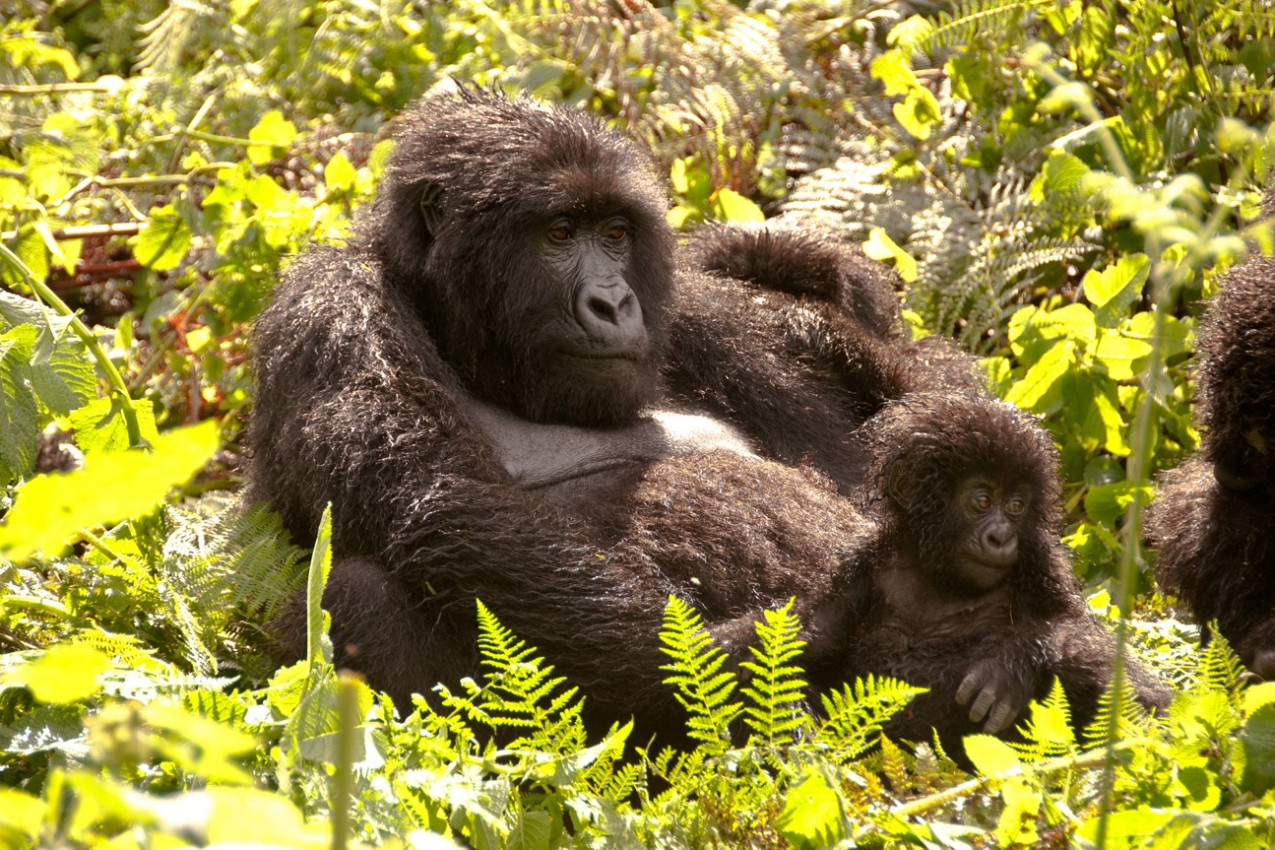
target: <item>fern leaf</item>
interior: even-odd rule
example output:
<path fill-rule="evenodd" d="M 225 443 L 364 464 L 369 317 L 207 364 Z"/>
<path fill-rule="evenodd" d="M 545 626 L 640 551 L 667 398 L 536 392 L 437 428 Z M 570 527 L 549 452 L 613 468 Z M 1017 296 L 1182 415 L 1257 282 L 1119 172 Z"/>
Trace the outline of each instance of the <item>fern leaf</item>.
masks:
<path fill-rule="evenodd" d="M 828 745 L 844 761 L 856 758 L 872 745 L 888 720 L 918 695 L 928 691 L 924 688 L 914 687 L 894 678 L 870 676 L 844 685 L 841 691 L 831 691 L 822 695 L 821 700 L 826 718 L 817 731 L 816 740 Z"/>
<path fill-rule="evenodd" d="M 1071 722 L 1071 711 L 1061 682 L 1056 678 L 1045 700 L 1031 702 L 1029 717 L 1020 725 L 1025 741 L 1009 743 L 1014 748 L 1025 762 L 1036 762 L 1075 753 L 1077 749 L 1077 742 Z"/>
<path fill-rule="evenodd" d="M 805 694 L 808 686 L 800 666 L 793 663 L 806 643 L 798 638 L 800 623 L 792 611 L 794 600 L 790 600 L 781 610 L 764 612 L 764 621 L 757 624 L 756 628 L 761 646 L 749 648 L 756 660 L 740 665 L 754 675 L 742 692 L 749 704 L 744 713 L 745 724 L 767 745 L 794 741 L 811 720 L 804 706 Z"/>
<path fill-rule="evenodd" d="M 1051 5 L 1051 0 L 958 0 L 949 11 L 939 13 L 937 25 L 918 36 L 911 46 L 915 50 L 930 52 L 955 45 L 966 45 L 975 41 L 980 32 L 994 26 L 1001 32 L 1009 31 L 1021 26 L 1024 18 L 1037 8 Z"/>
<path fill-rule="evenodd" d="M 729 725 L 743 712 L 743 706 L 730 699 L 737 685 L 735 673 L 721 670 L 728 660 L 727 654 L 713 643 L 699 616 L 690 605 L 670 595 L 660 635 L 662 649 L 673 661 L 660 669 L 670 672 L 664 681 L 675 688 L 675 696 L 689 713 L 687 729 L 690 738 L 701 743 L 709 752 L 718 753 L 724 751 L 730 743 Z"/>
<path fill-rule="evenodd" d="M 1217 621 L 1212 621 L 1207 625 L 1209 640 L 1200 653 L 1198 673 L 1200 683 L 1211 689 L 1231 693 L 1235 692 L 1245 672 L 1245 668 L 1238 655 L 1219 630 Z"/>
<path fill-rule="evenodd" d="M 480 600 L 477 604 L 479 632 L 478 642 L 485 681 L 476 704 L 479 716 L 494 729 L 529 729 L 529 734 L 517 738 L 509 744 L 511 749 L 525 748 L 560 754 L 577 752 L 585 743 L 585 734 L 581 714 L 583 703 L 575 686 L 560 691 L 566 679 L 552 675 L 554 668 L 535 656 L 536 650 L 514 636 Z"/>
<path fill-rule="evenodd" d="M 1082 731 L 1082 740 L 1086 749 L 1104 745 L 1113 732 L 1117 740 L 1131 739 L 1145 736 L 1151 724 L 1149 713 L 1137 702 L 1135 690 L 1126 676 L 1122 682 L 1120 699 L 1116 701 L 1114 690 L 1109 686 L 1100 697 L 1095 717 Z"/>

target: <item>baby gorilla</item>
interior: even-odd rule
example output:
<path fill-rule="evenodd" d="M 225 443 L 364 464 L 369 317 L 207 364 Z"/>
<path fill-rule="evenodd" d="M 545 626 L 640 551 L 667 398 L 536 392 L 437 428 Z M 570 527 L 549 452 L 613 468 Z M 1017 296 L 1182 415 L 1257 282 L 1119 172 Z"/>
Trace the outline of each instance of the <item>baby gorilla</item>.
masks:
<path fill-rule="evenodd" d="M 971 395 L 918 393 L 888 407 L 863 427 L 864 437 L 872 453 L 864 507 L 878 520 L 875 532 L 840 577 L 841 610 L 822 612 L 839 618 L 844 664 L 827 673 L 841 679 L 869 674 L 888 675 L 931 689 L 888 727 L 892 736 L 927 740 L 932 726 L 950 743 L 973 731 L 1002 732 L 1018 720 L 1030 700 L 1046 696 L 1055 676 L 1063 682 L 1077 725 L 1089 722 L 1110 679 L 1115 650 L 1111 638 L 1089 610 L 1060 543 L 1055 452 L 1049 436 L 1014 407 Z M 1141 667 L 1130 663 L 1126 669 L 1140 702 L 1153 709 L 1168 705 L 1170 693 Z"/>
<path fill-rule="evenodd" d="M 1275 679 L 1275 541 L 1270 533 L 1271 516 L 1275 516 L 1275 340 L 1275 258 L 1256 254 L 1229 271 L 1199 326 L 1198 416 L 1204 435 L 1200 452 L 1163 476 L 1148 519 L 1147 538 L 1158 549 L 1157 572 L 1161 585 L 1185 602 L 1202 627 L 1213 620 L 1253 673 L 1267 680 Z"/>

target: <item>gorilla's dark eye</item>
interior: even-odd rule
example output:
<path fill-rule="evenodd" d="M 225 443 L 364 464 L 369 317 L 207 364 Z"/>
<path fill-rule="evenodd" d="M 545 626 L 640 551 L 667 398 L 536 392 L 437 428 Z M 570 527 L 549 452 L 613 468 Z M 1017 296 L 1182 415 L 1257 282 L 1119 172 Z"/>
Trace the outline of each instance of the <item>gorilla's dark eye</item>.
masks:
<path fill-rule="evenodd" d="M 1015 495 L 1010 497 L 1005 506 L 1005 512 L 1011 517 L 1019 517 L 1024 511 L 1027 503 L 1023 497 Z"/>
<path fill-rule="evenodd" d="M 993 501 L 990 493 L 984 490 L 978 490 L 971 495 L 970 502 L 971 506 L 977 511 L 981 513 L 988 511 L 992 506 Z"/>
<path fill-rule="evenodd" d="M 628 227 L 626 223 L 622 221 L 615 221 L 606 226 L 603 232 L 605 239 L 617 241 L 623 239 L 628 233 Z"/>
<path fill-rule="evenodd" d="M 572 235 L 572 230 L 569 224 L 565 222 L 561 222 L 553 224 L 548 233 L 550 240 L 557 242 L 564 242 L 570 239 Z"/>

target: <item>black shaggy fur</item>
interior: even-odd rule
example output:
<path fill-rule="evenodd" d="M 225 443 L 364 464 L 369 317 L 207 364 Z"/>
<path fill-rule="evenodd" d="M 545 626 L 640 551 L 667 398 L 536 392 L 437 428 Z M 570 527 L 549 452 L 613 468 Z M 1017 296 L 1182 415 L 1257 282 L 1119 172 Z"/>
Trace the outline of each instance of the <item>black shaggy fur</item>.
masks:
<path fill-rule="evenodd" d="M 847 606 L 841 613 L 846 630 L 838 642 L 846 648 L 833 679 L 875 674 L 890 675 L 930 689 L 892 724 L 891 733 L 915 740 L 927 739 L 932 726 L 950 743 L 982 727 L 955 698 L 964 677 L 981 668 L 984 680 L 1013 705 L 1011 717 L 1018 718 L 1029 700 L 1044 697 L 1056 676 L 1063 682 L 1077 725 L 1090 721 L 1110 676 L 1115 651 L 1110 636 L 1089 611 L 1061 544 L 1055 450 L 1048 435 L 1033 421 L 1010 405 L 970 396 L 921 393 L 889 406 L 863 429 L 873 454 L 863 507 L 877 520 L 873 535 L 842 576 L 838 597 Z M 1017 558 L 1002 581 L 987 591 L 975 591 L 963 585 L 954 566 L 954 547 L 966 532 L 945 522 L 948 505 L 963 478 L 987 476 L 1005 486 L 1021 486 L 1032 495 L 1019 526 Z M 1140 666 L 1126 667 L 1140 701 L 1151 707 L 1164 707 L 1170 698 L 1166 689 Z"/>
<path fill-rule="evenodd" d="M 893 273 L 867 258 L 859 249 L 807 228 L 769 223 L 762 225 L 712 225 L 693 234 L 684 258 L 686 270 L 676 296 L 670 333 L 671 351 L 664 373 L 672 398 L 719 415 L 741 428 L 764 455 L 787 462 L 810 464 L 831 478 L 845 495 L 853 494 L 863 480 L 866 455 L 853 431 L 893 400 L 915 391 L 982 391 L 984 385 L 973 358 L 942 339 L 905 340 Z"/>
<path fill-rule="evenodd" d="M 828 238 L 828 234 L 795 224 L 781 225 L 773 221 L 760 225 L 716 225 L 703 228 L 692 235 L 687 247 L 687 256 L 694 267 L 724 277 L 796 296 L 820 300 L 835 304 L 865 327 L 884 338 L 902 339 L 902 321 L 894 277 L 883 265 L 868 258 L 856 244 Z"/>
<path fill-rule="evenodd" d="M 658 632 L 669 593 L 696 601 L 714 635 L 739 658 L 761 611 L 797 594 L 806 621 L 817 624 L 836 568 L 860 546 L 870 526 L 842 494 L 862 480 L 863 453 L 850 431 L 891 399 L 933 382 L 922 360 L 826 301 L 807 302 L 773 291 L 762 305 L 740 282 L 689 272 L 676 275 L 662 194 L 635 147 L 580 113 L 467 90 L 458 98 L 428 99 L 403 120 L 387 180 L 349 248 L 312 251 L 293 265 L 256 327 L 256 404 L 249 430 L 252 498 L 271 501 L 296 539 L 312 542 L 324 504 L 333 503 L 335 560 L 323 605 L 330 610 L 338 663 L 360 670 L 401 704 L 436 683 L 477 673 L 474 600 L 478 598 L 587 694 L 590 713 L 599 723 L 635 715 L 649 728 L 678 726 L 679 709 L 662 681 Z M 564 282 L 547 274 L 534 240 L 546 216 L 560 214 L 589 220 L 624 215 L 632 243 L 624 279 L 641 302 L 652 376 L 633 397 L 613 398 L 543 353 L 545 337 L 566 314 Z M 526 490 L 509 471 L 508 457 L 473 412 L 472 398 L 523 421 L 571 425 L 602 440 L 652 406 L 715 417 L 750 440 L 752 453 L 711 450 L 680 454 L 590 479 L 589 486 Z M 305 651 L 300 606 L 277 625 L 284 656 Z M 834 650 L 812 627 L 810 657 Z"/>
<path fill-rule="evenodd" d="M 1205 431 L 1200 453 L 1164 476 L 1148 518 L 1147 540 L 1157 548 L 1157 575 L 1164 588 L 1185 602 L 1201 625 L 1216 619 L 1221 632 L 1238 651 L 1245 663 L 1264 679 L 1275 679 L 1275 541 L 1271 533 L 1275 510 L 1275 258 L 1255 254 L 1228 272 L 1199 327 L 1198 418 Z"/>

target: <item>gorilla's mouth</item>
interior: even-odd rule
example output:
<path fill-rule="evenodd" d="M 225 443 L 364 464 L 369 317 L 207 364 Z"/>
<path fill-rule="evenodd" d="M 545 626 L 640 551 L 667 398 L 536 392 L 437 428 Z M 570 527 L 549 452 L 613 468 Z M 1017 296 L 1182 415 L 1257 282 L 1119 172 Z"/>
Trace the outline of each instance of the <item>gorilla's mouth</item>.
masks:
<path fill-rule="evenodd" d="M 1005 576 L 1009 573 L 1012 563 L 991 563 L 981 558 L 966 555 L 960 565 L 960 574 L 964 581 L 972 586 L 985 590 L 991 589 L 1002 581 Z"/>
<path fill-rule="evenodd" d="M 566 378 L 578 376 L 584 378 L 599 374 L 610 376 L 619 374 L 629 375 L 641 369 L 648 360 L 642 352 L 624 351 L 559 351 L 558 358 Z"/>

